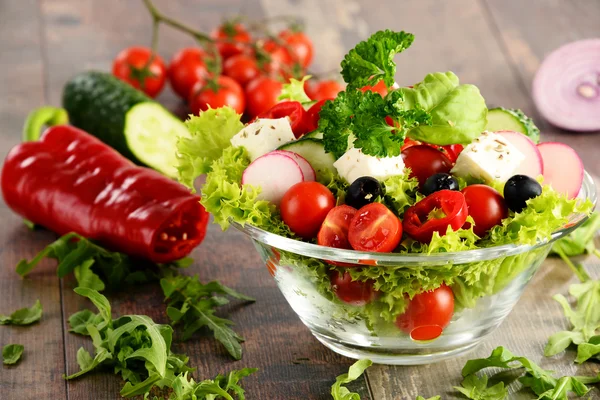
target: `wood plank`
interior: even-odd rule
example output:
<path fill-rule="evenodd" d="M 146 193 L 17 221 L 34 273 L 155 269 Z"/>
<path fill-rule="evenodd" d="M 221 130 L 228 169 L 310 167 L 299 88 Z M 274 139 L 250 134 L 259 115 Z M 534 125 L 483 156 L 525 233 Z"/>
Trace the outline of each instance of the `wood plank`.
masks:
<path fill-rule="evenodd" d="M 0 326 L 0 347 L 14 342 L 25 345 L 24 356 L 18 365 L 10 367 L 4 366 L 0 373 L 0 397 L 7 400 L 16 399 L 65 398 L 66 388 L 61 375 L 64 369 L 64 351 L 62 330 L 59 282 L 52 267 L 45 263 L 30 278 L 23 280 L 15 273 L 14 267 L 21 258 L 30 258 L 44 246 L 52 235 L 46 232 L 30 232 L 0 199 L 0 220 L 3 224 L 0 234 L 0 313 L 5 314 L 23 307 L 31 307 L 39 298 L 44 310 L 42 320 L 35 325 L 24 327 Z M 0 134 L 0 159 L 4 160 L 6 153 L 20 141 L 21 131 L 25 117 L 31 109 L 44 103 L 44 72 L 42 43 L 40 39 L 39 6 L 36 0 L 26 0 L 18 2 L 0 2 L 0 64 L 2 71 L 0 78 L 0 119 L 2 127 Z"/>

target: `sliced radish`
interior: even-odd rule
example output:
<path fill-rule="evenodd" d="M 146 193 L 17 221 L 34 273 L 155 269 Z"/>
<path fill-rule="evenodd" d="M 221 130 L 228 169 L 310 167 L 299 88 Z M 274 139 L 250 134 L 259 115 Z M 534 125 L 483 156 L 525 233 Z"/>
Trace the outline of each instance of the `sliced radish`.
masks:
<path fill-rule="evenodd" d="M 293 158 L 297 162 L 301 169 L 304 177 L 304 181 L 316 181 L 316 174 L 313 168 L 309 162 L 305 158 L 294 152 L 285 150 L 276 150 L 271 153 L 281 153 L 288 156 Z"/>
<path fill-rule="evenodd" d="M 297 183 L 304 181 L 304 176 L 301 168 L 297 162 L 291 157 L 278 151 L 274 151 L 266 154 L 253 161 L 245 170 L 242 177 L 242 183 L 261 188 L 261 192 L 258 197 L 259 199 L 266 200 L 278 205 L 282 198 L 289 188 Z"/>
<path fill-rule="evenodd" d="M 550 184 L 558 193 L 564 193 L 570 198 L 575 198 L 579 193 L 584 177 L 584 169 L 582 161 L 574 149 L 562 143 L 555 142 L 539 143 L 538 148 L 542 157 L 544 165 L 544 183 Z"/>
<path fill-rule="evenodd" d="M 536 179 L 539 175 L 543 175 L 544 167 L 542 156 L 539 150 L 534 142 L 522 133 L 513 131 L 498 131 L 494 133 L 501 135 L 521 152 L 525 157 L 525 159 L 516 170 L 515 174 L 526 175 Z"/>

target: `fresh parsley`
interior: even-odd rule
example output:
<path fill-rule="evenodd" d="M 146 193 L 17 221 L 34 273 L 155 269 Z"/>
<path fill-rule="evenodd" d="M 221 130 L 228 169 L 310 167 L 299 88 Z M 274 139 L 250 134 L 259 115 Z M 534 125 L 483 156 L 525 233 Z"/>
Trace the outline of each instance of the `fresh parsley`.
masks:
<path fill-rule="evenodd" d="M 241 359 L 242 353 L 241 343 L 244 339 L 235 332 L 230 326 L 234 324 L 229 320 L 215 315 L 216 308 L 224 305 L 229 302 L 225 296 L 229 296 L 243 301 L 254 301 L 254 299 L 237 292 L 221 283 L 214 281 L 205 284 L 201 283 L 197 276 L 172 275 L 161 279 L 160 283 L 166 300 L 168 304 L 167 313 L 173 325 L 183 322 L 183 339 L 187 340 L 197 331 L 203 327 L 208 327 L 213 333 L 215 338 L 222 343 L 231 356 L 237 360 Z"/>
<path fill-rule="evenodd" d="M 8 365 L 12 365 L 17 363 L 21 358 L 22 354 L 24 350 L 24 346 L 20 344 L 10 344 L 3 347 L 2 354 L 3 360 L 3 364 Z"/>
<path fill-rule="evenodd" d="M 10 315 L 4 315 L 0 314 L 0 325 L 29 325 L 34 323 L 40 320 L 42 316 L 43 311 L 42 306 L 39 300 L 36 300 L 35 304 L 29 308 L 22 308 L 15 311 Z"/>
<path fill-rule="evenodd" d="M 350 392 L 344 385 L 358 379 L 364 372 L 368 368 L 372 365 L 372 361 L 368 359 L 361 359 L 349 367 L 348 373 L 340 375 L 336 378 L 336 382 L 332 385 L 331 394 L 333 400 L 360 400 L 360 395 L 354 392 Z"/>

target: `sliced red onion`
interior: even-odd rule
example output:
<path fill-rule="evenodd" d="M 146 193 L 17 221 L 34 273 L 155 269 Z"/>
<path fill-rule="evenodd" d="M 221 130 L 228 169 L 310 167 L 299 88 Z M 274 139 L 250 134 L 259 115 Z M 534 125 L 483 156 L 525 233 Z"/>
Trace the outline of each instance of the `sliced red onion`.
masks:
<path fill-rule="evenodd" d="M 591 131 L 600 130 L 600 39 L 589 39 L 570 43 L 559 48 L 546 57 L 537 72 L 533 82 L 533 99 L 540 113 L 551 123 L 559 127 L 575 131 Z"/>

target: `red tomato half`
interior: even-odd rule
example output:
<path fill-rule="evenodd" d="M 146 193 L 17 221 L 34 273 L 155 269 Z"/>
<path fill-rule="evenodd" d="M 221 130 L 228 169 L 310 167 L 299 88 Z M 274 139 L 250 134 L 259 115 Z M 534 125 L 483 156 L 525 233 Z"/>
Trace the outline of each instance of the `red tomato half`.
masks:
<path fill-rule="evenodd" d="M 360 89 L 362 92 L 366 92 L 368 90 L 378 93 L 383 97 L 387 96 L 388 90 L 384 81 L 382 80 L 381 80 L 378 82 L 373 86 L 369 85 L 367 85 Z"/>
<path fill-rule="evenodd" d="M 305 91 L 308 96 L 313 100 L 318 101 L 329 99 L 334 99 L 340 92 L 344 90 L 344 86 L 340 83 L 334 80 L 325 80 L 321 81 L 313 82 L 309 81 L 305 83 Z"/>
<path fill-rule="evenodd" d="M 360 281 L 353 281 L 349 273 L 345 272 L 342 274 L 337 271 L 333 271 L 330 276 L 330 278 L 332 289 L 338 298 L 342 301 L 349 304 L 357 306 L 362 306 L 368 303 L 374 299 L 376 295 L 376 292 L 373 287 L 373 281 L 369 280 L 364 282 Z"/>
<path fill-rule="evenodd" d="M 311 39 L 303 32 L 293 32 L 289 30 L 284 30 L 277 35 L 285 42 L 286 51 L 292 63 L 299 63 L 303 68 L 307 68 L 313 60 L 313 44 Z"/>
<path fill-rule="evenodd" d="M 121 51 L 114 60 L 112 71 L 113 75 L 122 80 L 128 83 L 135 88 L 141 90 L 150 97 L 154 98 L 160 93 L 164 85 L 166 78 L 166 67 L 161 57 L 157 54 L 152 55 L 151 49 L 144 47 L 131 47 Z M 152 56 L 152 58 L 147 71 L 151 76 L 144 76 L 145 72 L 142 71 Z"/>
<path fill-rule="evenodd" d="M 448 173 L 452 167 L 452 162 L 438 150 L 435 149 L 427 145 L 415 145 L 407 148 L 401 152 L 406 167 L 411 169 L 410 177 L 417 177 L 419 184 L 421 187 L 429 177 L 437 173 Z"/>
<path fill-rule="evenodd" d="M 273 78 L 264 76 L 259 76 L 248 83 L 245 89 L 245 95 L 247 108 L 246 111 L 251 118 L 253 118 L 262 113 L 272 108 L 278 101 L 277 99 L 281 93 L 282 87 L 282 83 Z"/>
<path fill-rule="evenodd" d="M 170 63 L 168 73 L 171 86 L 176 94 L 185 100 L 188 100 L 192 89 L 197 82 L 206 80 L 208 74 L 204 59 L 206 55 L 202 49 L 193 47 L 180 49 L 173 57 Z"/>
<path fill-rule="evenodd" d="M 329 99 L 324 99 L 319 101 L 310 107 L 310 108 L 307 112 L 307 119 L 309 122 L 310 127 L 309 128 L 309 132 L 317 129 L 320 116 L 319 114 L 322 108 L 326 101 L 331 100 Z"/>
<path fill-rule="evenodd" d="M 335 199 L 332 193 L 327 187 L 317 182 L 300 182 L 291 187 L 284 195 L 281 202 L 280 209 L 282 219 L 290 228 L 296 234 L 306 239 L 310 239 L 315 237 L 319 231 L 328 213 L 335 205 Z"/>
<path fill-rule="evenodd" d="M 250 81 L 258 76 L 260 72 L 255 58 L 246 54 L 239 54 L 231 57 L 224 61 L 223 66 L 223 74 L 230 77 L 236 81 L 242 86 L 244 86 Z"/>
<path fill-rule="evenodd" d="M 348 240 L 348 232 L 351 220 L 357 211 L 356 209 L 347 205 L 340 205 L 329 211 L 319 231 L 317 238 L 317 242 L 319 245 L 336 248 L 345 249 L 352 249 L 352 248 Z"/>
<path fill-rule="evenodd" d="M 443 285 L 432 291 L 425 292 L 415 295 L 409 304 L 404 314 L 400 315 L 396 321 L 396 325 L 403 331 L 410 335 L 413 340 L 432 340 L 440 336 L 444 328 L 448 326 L 453 315 L 454 307 L 454 298 L 452 290 L 447 285 Z"/>
<path fill-rule="evenodd" d="M 501 224 L 501 220 L 508 217 L 508 208 L 504 199 L 500 193 L 491 187 L 483 184 L 478 184 L 469 186 L 462 190 L 468 209 L 468 214 L 472 217 L 475 222 L 473 230 L 478 237 L 482 237 L 493 227 Z M 463 227 L 467 230 L 471 224 L 467 222 Z"/>
<path fill-rule="evenodd" d="M 211 37 L 220 41 L 217 44 L 217 48 L 221 56 L 225 59 L 234 55 L 242 53 L 247 46 L 245 43 L 250 43 L 251 37 L 242 24 L 226 23 L 211 32 Z"/>
<path fill-rule="evenodd" d="M 394 250 L 400 242 L 402 235 L 402 223 L 387 207 L 380 203 L 370 203 L 359 209 L 351 220 L 348 235 L 348 239 L 352 247 L 356 250 L 378 252 L 390 252 Z"/>
<path fill-rule="evenodd" d="M 189 102 L 192 113 L 198 115 L 200 111 L 204 111 L 209 108 L 217 108 L 225 106 L 231 107 L 239 114 L 243 114 L 245 106 L 245 100 L 243 90 L 239 84 L 231 78 L 224 76 L 219 76 L 217 80 L 218 88 L 216 91 L 203 82 L 198 82 L 192 90 Z"/>

